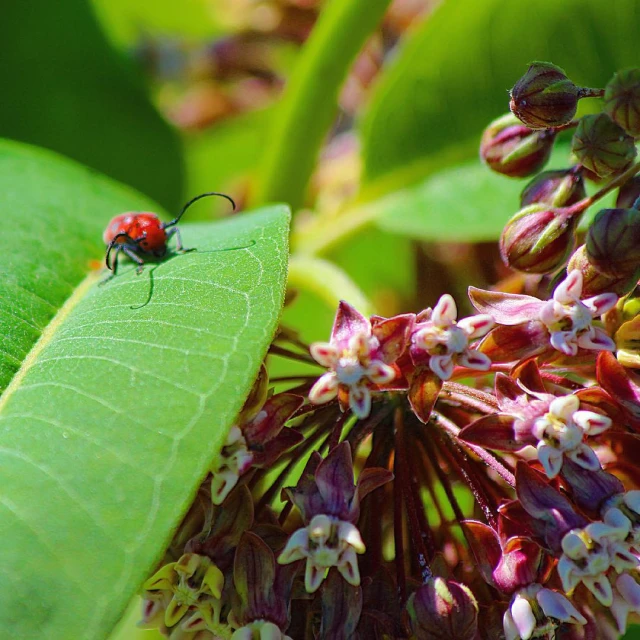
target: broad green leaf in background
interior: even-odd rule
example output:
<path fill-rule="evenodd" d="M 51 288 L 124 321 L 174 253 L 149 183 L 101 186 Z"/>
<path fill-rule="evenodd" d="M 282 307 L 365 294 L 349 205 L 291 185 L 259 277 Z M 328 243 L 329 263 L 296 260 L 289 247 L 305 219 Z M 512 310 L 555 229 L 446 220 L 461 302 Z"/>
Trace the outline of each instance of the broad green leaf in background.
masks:
<path fill-rule="evenodd" d="M 3 542 L 0 560 L 4 575 L 0 588 L 0 638 L 105 638 L 146 576 L 154 568 L 245 397 L 276 328 L 283 299 L 287 257 L 288 211 L 280 206 L 214 223 L 181 226 L 185 243 L 198 249 L 149 266 L 139 277 L 128 264 L 105 286 L 96 286 L 105 273 L 88 269 L 88 260 L 103 257 L 101 230 L 113 213 L 150 204 L 141 197 L 52 154 L 11 143 L 0 144 L 0 206 L 16 218 L 0 239 L 3 290 L 0 300 L 4 352 L 23 364 L 16 373 L 5 365 L 2 378 L 11 381 L 0 400 L 0 515 Z"/>
<path fill-rule="evenodd" d="M 31 1 L 4 3 L 0 23 L 0 38 L 3 48 L 0 69 L 0 83 L 4 88 L 0 105 L 0 136 L 21 140 L 58 151 L 148 194 L 173 211 L 182 201 L 183 166 L 177 137 L 151 105 L 141 81 L 130 64 L 109 46 L 87 0 L 67 0 L 63 2 Z"/>
<path fill-rule="evenodd" d="M 640 64 L 640 50 L 635 44 L 640 26 L 640 4 L 635 0 L 537 0 L 534 9 L 530 3 L 507 0 L 446 0 L 405 45 L 378 86 L 362 128 L 365 168 L 365 185 L 361 199 L 370 200 L 382 194 L 419 181 L 432 172 L 475 156 L 481 132 L 491 120 L 508 110 L 508 90 L 523 73 L 531 60 L 550 60 L 564 68 L 574 81 L 585 86 L 603 86 L 618 68 Z"/>

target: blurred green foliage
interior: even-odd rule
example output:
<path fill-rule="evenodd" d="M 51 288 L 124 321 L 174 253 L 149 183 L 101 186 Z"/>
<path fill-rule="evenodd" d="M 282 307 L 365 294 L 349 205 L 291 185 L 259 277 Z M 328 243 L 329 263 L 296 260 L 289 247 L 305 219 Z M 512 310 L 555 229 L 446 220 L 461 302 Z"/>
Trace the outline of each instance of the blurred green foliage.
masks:
<path fill-rule="evenodd" d="M 175 210 L 182 200 L 183 178 L 183 162 L 178 138 L 153 107 L 140 76 L 129 61 L 110 47 L 87 0 L 66 0 L 60 3 L 34 0 L 27 2 L 11 2 L 3 4 L 0 30 L 3 52 L 0 67 L 0 83 L 4 88 L 0 102 L 0 136 L 36 144 L 62 153 L 147 194 L 171 210 Z"/>
<path fill-rule="evenodd" d="M 479 137 L 489 121 L 507 110 L 507 91 L 532 59 L 550 60 L 563 67 L 574 81 L 589 86 L 602 86 L 616 69 L 639 64 L 640 6 L 636 0 L 540 0 L 535 4 L 505 0 L 444 0 L 434 14 L 403 35 L 391 35 L 387 26 L 382 40 L 385 57 L 370 97 L 353 113 L 340 108 L 338 94 L 355 57 L 379 22 L 389 0 L 328 0 L 320 14 L 319 28 L 305 44 L 297 31 L 305 24 L 279 36 L 287 54 L 279 57 L 270 82 L 256 72 L 239 82 L 236 69 L 225 76 L 209 55 L 219 38 L 234 38 L 239 32 L 221 24 L 220 16 L 235 0 L 67 0 L 61 4 L 35 0 L 4 5 L 0 29 L 4 49 L 0 77 L 5 89 L 0 105 L 0 135 L 52 149 L 135 188 L 172 211 L 187 197 L 208 190 L 229 190 L 241 203 L 282 198 L 298 210 L 292 245 L 301 266 L 324 263 L 315 282 L 292 267 L 292 283 L 299 296 L 285 309 L 283 319 L 309 341 L 327 337 L 337 298 L 350 295 L 381 314 L 413 309 L 420 295 L 416 247 L 422 242 L 495 240 L 507 218 L 518 209 L 518 193 L 525 183 L 491 175 L 476 159 Z M 335 133 L 347 130 L 361 139 L 363 150 L 345 158 L 358 170 L 333 209 L 320 206 L 324 195 L 351 174 L 340 165 L 327 184 L 318 179 L 319 152 Z M 97 197 L 101 204 L 75 258 L 66 265 L 72 289 L 86 268 L 87 251 L 100 247 L 100 225 L 110 201 L 127 208 L 118 191 L 118 198 Z M 204 110 L 190 127 L 167 123 L 179 109 Z M 64 192 L 56 193 L 45 179 L 38 209 L 53 197 L 57 213 L 65 207 Z M 5 187 L 12 211 L 27 183 L 8 177 Z M 193 210 L 193 218 L 221 217 L 228 208 L 215 203 Z M 64 268 L 69 243 L 56 240 L 57 262 Z M 8 380 L 28 349 L 24 347 L 4 369 Z M 200 102 L 188 102 L 190 88 L 207 87 Z M 279 362 L 273 372 L 292 375 L 297 368 Z M 259 67 L 270 59 L 270 51 L 247 62 Z M 554 166 L 567 166 L 565 150 L 554 156 Z M 207 54 L 192 65 L 185 62 L 193 51 Z M 261 43 L 266 31 L 257 30 L 249 38 Z M 140 206 L 147 201 L 131 195 L 130 206 Z M 68 197 L 68 207 L 79 207 L 76 196 Z M 75 217 L 57 214 L 60 224 Z M 640 638 L 637 627 L 625 637 Z M 92 180 L 80 187 L 91 192 Z M 139 50 L 152 43 L 142 58 Z"/>

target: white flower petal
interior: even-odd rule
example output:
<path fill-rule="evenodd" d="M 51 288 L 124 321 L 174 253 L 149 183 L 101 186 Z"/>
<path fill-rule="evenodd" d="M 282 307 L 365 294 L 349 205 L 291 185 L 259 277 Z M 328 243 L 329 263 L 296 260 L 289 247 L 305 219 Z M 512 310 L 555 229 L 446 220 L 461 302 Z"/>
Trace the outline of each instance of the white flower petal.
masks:
<path fill-rule="evenodd" d="M 211 499 L 213 504 L 217 505 L 221 505 L 238 482 L 239 476 L 238 472 L 229 469 L 214 473 L 213 472 L 211 483 Z"/>
<path fill-rule="evenodd" d="M 629 490 L 624 495 L 624 501 L 626 505 L 636 513 L 640 515 L 640 490 Z"/>
<path fill-rule="evenodd" d="M 570 394 L 568 395 L 556 398 L 550 403 L 549 412 L 567 422 L 571 419 L 574 413 L 578 410 L 580 403 L 579 399 L 576 395 Z"/>
<path fill-rule="evenodd" d="M 624 573 L 616 579 L 616 589 L 632 609 L 637 612 L 640 612 L 640 586 L 632 576 L 627 573 Z"/>
<path fill-rule="evenodd" d="M 311 356 L 322 366 L 328 368 L 334 368 L 338 360 L 338 349 L 329 343 L 319 342 L 311 344 L 309 348 Z"/>
<path fill-rule="evenodd" d="M 463 353 L 458 356 L 458 364 L 476 370 L 485 371 L 490 369 L 492 362 L 488 356 L 474 349 L 466 349 Z"/>
<path fill-rule="evenodd" d="M 353 413 L 359 418 L 366 418 L 370 414 L 371 408 L 371 395 L 369 390 L 366 386 L 363 385 L 359 386 L 351 386 L 349 390 L 349 405 Z"/>
<path fill-rule="evenodd" d="M 536 598 L 546 616 L 554 618 L 564 622 L 575 624 L 586 624 L 587 620 L 565 596 L 555 591 L 544 588 L 538 592 Z"/>
<path fill-rule="evenodd" d="M 574 571 L 574 564 L 567 556 L 563 555 L 558 562 L 557 569 L 559 575 L 562 583 L 563 589 L 569 596 L 579 583 L 580 579 L 576 575 Z"/>
<path fill-rule="evenodd" d="M 603 606 L 610 607 L 613 601 L 613 591 L 610 583 L 607 577 L 601 574 L 594 576 L 586 576 L 582 577 L 582 581 L 589 590 Z"/>
<path fill-rule="evenodd" d="M 612 424 L 612 420 L 609 418 L 600 414 L 591 411 L 581 410 L 575 412 L 572 418 L 575 424 L 577 424 L 583 430 L 586 435 L 597 435 L 610 428 Z"/>
<path fill-rule="evenodd" d="M 516 627 L 511 614 L 510 609 L 507 609 L 503 617 L 503 626 L 504 630 L 505 640 L 519 640 L 519 633 Z"/>
<path fill-rule="evenodd" d="M 396 377 L 396 370 L 391 366 L 377 360 L 372 362 L 366 370 L 365 375 L 373 382 L 377 384 L 385 384 L 393 381 Z"/>
<path fill-rule="evenodd" d="M 458 327 L 462 329 L 470 340 L 482 337 L 495 326 L 495 322 L 491 316 L 487 314 L 480 314 L 468 317 L 461 320 L 457 323 Z"/>
<path fill-rule="evenodd" d="M 614 307 L 618 300 L 618 296 L 613 293 L 604 293 L 593 297 L 582 300 L 582 303 L 589 308 L 595 318 L 596 317 L 602 315 Z"/>
<path fill-rule="evenodd" d="M 277 562 L 280 564 L 288 564 L 308 556 L 309 537 L 307 528 L 303 527 L 295 531 L 289 538 L 284 548 L 278 557 Z"/>
<path fill-rule="evenodd" d="M 564 281 L 560 283 L 554 292 L 553 296 L 554 300 L 562 304 L 566 305 L 579 299 L 582 292 L 583 284 L 583 278 L 581 273 L 578 269 L 574 269 L 568 273 L 568 274 Z"/>
<path fill-rule="evenodd" d="M 598 458 L 594 451 L 586 444 L 581 444 L 575 449 L 566 452 L 567 456 L 583 468 L 588 470 L 595 471 L 601 468 L 601 466 Z"/>
<path fill-rule="evenodd" d="M 578 343 L 581 348 L 592 350 L 606 350 L 614 352 L 616 348 L 615 342 L 601 329 L 597 327 L 592 327 L 593 331 L 582 333 L 578 338 Z"/>
<path fill-rule="evenodd" d="M 444 328 L 451 326 L 456 321 L 457 315 L 457 309 L 456 304 L 452 296 L 448 294 L 445 294 L 441 296 L 433 310 L 431 320 L 436 326 Z"/>
<path fill-rule="evenodd" d="M 554 448 L 544 443 L 544 441 L 540 441 L 537 446 L 538 459 L 543 467 L 547 477 L 552 478 L 556 477 L 560 473 L 563 462 L 563 455 L 562 451 Z"/>
<path fill-rule="evenodd" d="M 323 404 L 332 400 L 337 396 L 338 388 L 338 381 L 335 372 L 328 372 L 320 377 L 312 387 L 309 393 L 309 399 L 312 404 Z"/>
<path fill-rule="evenodd" d="M 429 363 L 430 369 L 442 380 L 447 380 L 453 375 L 454 365 L 451 355 L 445 355 L 443 356 L 431 356 Z"/>
<path fill-rule="evenodd" d="M 305 590 L 309 593 L 314 593 L 319 588 L 323 581 L 327 571 L 325 567 L 319 567 L 313 562 L 311 558 L 307 559 L 305 574 Z"/>
<path fill-rule="evenodd" d="M 514 623 L 522 640 L 528 640 L 530 639 L 536 626 L 536 619 L 529 601 L 520 595 L 516 595 L 510 607 L 511 615 Z"/>
<path fill-rule="evenodd" d="M 366 549 L 358 528 L 350 522 L 345 521 L 341 521 L 338 530 L 338 536 L 340 540 L 344 540 L 348 545 L 354 548 L 357 553 L 364 553 Z"/>
<path fill-rule="evenodd" d="M 340 558 L 340 562 L 337 566 L 337 568 L 340 573 L 348 583 L 354 586 L 359 586 L 360 582 L 360 576 L 356 552 L 352 547 L 348 547 L 343 553 Z"/>
<path fill-rule="evenodd" d="M 555 349 L 569 356 L 576 356 L 578 351 L 578 346 L 575 341 L 575 337 L 572 332 L 562 331 L 553 331 L 550 336 L 550 343 Z"/>

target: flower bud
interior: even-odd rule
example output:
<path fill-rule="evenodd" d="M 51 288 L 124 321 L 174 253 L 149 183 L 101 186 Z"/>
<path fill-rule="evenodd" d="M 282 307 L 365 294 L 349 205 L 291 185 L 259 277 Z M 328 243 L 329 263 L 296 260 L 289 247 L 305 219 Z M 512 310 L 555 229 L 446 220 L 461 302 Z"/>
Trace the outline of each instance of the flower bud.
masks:
<path fill-rule="evenodd" d="M 530 273 L 548 273 L 553 271 L 565 262 L 574 246 L 575 230 L 579 217 L 567 209 L 550 207 L 544 204 L 532 204 L 522 209 L 505 225 L 500 240 L 500 250 L 503 261 L 511 268 Z"/>
<path fill-rule="evenodd" d="M 604 209 L 598 212 L 588 230 L 586 240 L 586 252 L 589 262 L 602 274 L 614 277 L 630 277 L 635 274 L 640 266 L 640 211 L 633 209 Z"/>
<path fill-rule="evenodd" d="M 407 609 L 410 619 L 411 628 L 417 640 L 471 640 L 476 637 L 478 606 L 472 593 L 466 586 L 440 577 L 431 579 L 410 596 L 407 602 Z"/>
<path fill-rule="evenodd" d="M 614 276 L 608 276 L 598 271 L 589 261 L 587 254 L 585 245 L 581 245 L 572 255 L 567 266 L 567 272 L 577 269 L 581 272 L 583 279 L 583 285 L 582 294 L 585 298 L 595 296 L 604 293 L 614 293 L 620 296 L 624 296 L 633 290 L 636 286 L 639 278 L 635 275 L 618 277 Z"/>
<path fill-rule="evenodd" d="M 547 171 L 539 174 L 526 186 L 521 195 L 521 206 L 525 207 L 531 204 L 540 203 L 555 207 L 571 206 L 586 197 L 584 182 L 581 172 L 574 169 L 566 169 L 568 170 Z"/>
<path fill-rule="evenodd" d="M 616 208 L 630 209 L 635 207 L 634 205 L 640 196 L 640 176 L 635 176 L 620 187 L 616 202 Z"/>
<path fill-rule="evenodd" d="M 578 87 L 570 81 L 563 70 L 555 65 L 545 62 L 533 62 L 511 91 L 510 109 L 523 123 L 534 129 L 541 129 L 561 126 L 571 121 L 576 112 L 580 91 Z"/>
<path fill-rule="evenodd" d="M 601 177 L 606 177 L 624 170 L 633 160 L 637 153 L 633 137 L 629 135 L 605 113 L 594 115 L 587 115 L 582 118 L 573 137 L 572 144 L 572 150 L 581 164 Z"/>
<path fill-rule="evenodd" d="M 525 126 L 513 114 L 507 114 L 492 122 L 487 128 L 483 135 L 480 146 L 480 156 L 489 168 L 498 173 L 512 177 L 525 177 L 536 173 L 542 169 L 547 163 L 551 153 L 555 139 L 555 133 L 551 131 L 535 131 Z"/>
<path fill-rule="evenodd" d="M 640 68 L 631 68 L 617 72 L 605 88 L 604 101 L 604 109 L 614 122 L 620 126 L 629 134 L 635 137 L 640 136 Z"/>

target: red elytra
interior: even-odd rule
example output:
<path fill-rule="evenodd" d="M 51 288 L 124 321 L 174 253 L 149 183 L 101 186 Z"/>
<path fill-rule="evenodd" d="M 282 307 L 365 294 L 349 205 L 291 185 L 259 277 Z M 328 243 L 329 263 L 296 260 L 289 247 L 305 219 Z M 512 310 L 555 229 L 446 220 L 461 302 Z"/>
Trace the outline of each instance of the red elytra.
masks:
<path fill-rule="evenodd" d="M 180 233 L 177 224 L 187 209 L 199 199 L 210 196 L 217 196 L 225 198 L 230 201 L 235 210 L 235 203 L 232 198 L 224 194 L 216 192 L 208 192 L 193 198 L 184 205 L 178 216 L 169 222 L 163 223 L 155 213 L 147 212 L 129 212 L 117 215 L 110 222 L 104 232 L 103 239 L 107 246 L 105 261 L 107 268 L 113 272 L 111 277 L 116 276 L 118 261 L 118 255 L 122 252 L 139 265 L 136 272 L 141 273 L 145 263 L 144 257 L 161 258 L 166 254 L 168 241 L 172 236 L 176 235 L 176 251 L 181 252 L 190 251 L 183 247 Z M 111 250 L 117 251 L 113 261 L 110 260 Z"/>

